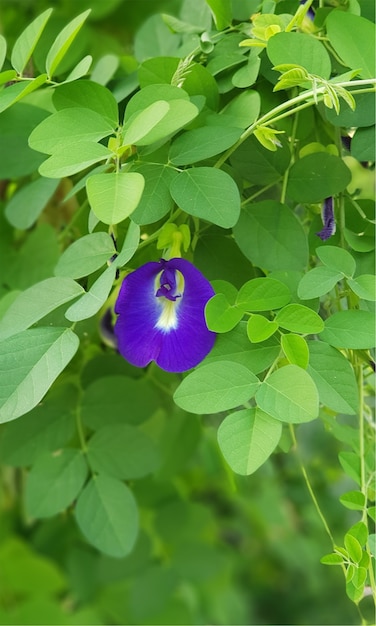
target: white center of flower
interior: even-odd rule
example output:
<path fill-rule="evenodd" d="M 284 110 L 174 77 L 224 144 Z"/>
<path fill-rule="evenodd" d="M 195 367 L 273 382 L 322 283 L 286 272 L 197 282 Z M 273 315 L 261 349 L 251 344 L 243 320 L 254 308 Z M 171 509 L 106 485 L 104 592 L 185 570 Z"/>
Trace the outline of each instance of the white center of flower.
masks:
<path fill-rule="evenodd" d="M 160 304 L 161 312 L 159 317 L 155 325 L 156 328 L 166 332 L 177 328 L 178 324 L 178 318 L 177 313 L 183 296 L 184 288 L 184 278 L 180 271 L 175 270 L 174 282 L 174 290 L 177 295 L 174 300 L 162 295 L 157 296 L 158 303 Z M 159 274 L 156 281 L 156 288 L 160 285 L 161 274 Z M 167 289 L 173 286 L 166 283 L 164 286 Z"/>

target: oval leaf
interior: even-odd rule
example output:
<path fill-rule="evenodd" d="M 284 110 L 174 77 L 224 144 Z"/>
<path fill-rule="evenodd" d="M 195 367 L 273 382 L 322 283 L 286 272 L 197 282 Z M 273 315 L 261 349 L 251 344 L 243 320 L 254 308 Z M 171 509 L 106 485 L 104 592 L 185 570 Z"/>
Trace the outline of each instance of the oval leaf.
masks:
<path fill-rule="evenodd" d="M 357 310 L 346 310 L 335 313 L 325 321 L 325 328 L 319 337 L 336 348 L 365 349 L 374 348 L 376 343 L 375 330 L 375 315 L 369 311 Z"/>
<path fill-rule="evenodd" d="M 275 320 L 279 326 L 289 331 L 304 334 L 313 334 L 321 332 L 324 328 L 324 323 L 320 316 L 311 309 L 303 305 L 293 303 L 282 308 L 277 314 Z"/>
<path fill-rule="evenodd" d="M 106 232 L 97 232 L 82 237 L 71 244 L 62 254 L 55 268 L 55 276 L 68 276 L 72 278 L 80 278 L 88 275 L 97 270 L 117 252 L 112 239 Z"/>
<path fill-rule="evenodd" d="M 280 308 L 287 304 L 291 298 L 291 294 L 287 286 L 283 283 L 275 279 L 267 277 L 253 279 L 244 284 L 239 291 L 236 304 L 245 311 L 266 311 Z"/>
<path fill-rule="evenodd" d="M 97 218 L 106 224 L 116 224 L 122 221 L 134 211 L 140 201 L 144 187 L 144 177 L 140 174 L 136 172 L 120 173 L 111 173 L 97 174 L 89 177 L 86 183 L 88 198 L 92 209 Z"/>

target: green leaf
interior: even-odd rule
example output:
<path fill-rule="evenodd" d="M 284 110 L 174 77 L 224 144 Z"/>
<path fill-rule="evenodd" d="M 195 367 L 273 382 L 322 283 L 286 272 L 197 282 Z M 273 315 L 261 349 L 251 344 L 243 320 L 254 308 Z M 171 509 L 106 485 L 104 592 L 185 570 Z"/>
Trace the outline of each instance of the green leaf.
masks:
<path fill-rule="evenodd" d="M 109 375 L 93 381 L 85 390 L 83 394 L 81 410 L 84 423 L 91 429 L 96 430 L 111 424 L 139 424 L 150 418 L 154 412 L 157 401 L 157 397 L 153 385 L 144 379 L 135 380 L 123 375 Z"/>
<path fill-rule="evenodd" d="M 371 274 L 364 274 L 357 277 L 353 279 L 348 279 L 348 284 L 352 291 L 360 298 L 369 301 L 376 301 L 376 289 L 375 276 Z"/>
<path fill-rule="evenodd" d="M 67 448 L 53 454 L 47 453 L 39 457 L 28 475 L 25 490 L 25 502 L 27 514 L 31 517 L 41 518 L 50 517 L 66 509 L 79 494 L 86 480 L 88 473 L 88 466 L 80 450 Z"/>
<path fill-rule="evenodd" d="M 189 165 L 209 158 L 219 154 L 234 145 L 239 138 L 242 132 L 241 128 L 224 127 L 219 130 L 217 126 L 205 126 L 203 127 L 187 131 L 180 135 L 172 144 L 169 153 L 169 161 L 175 165 Z"/>
<path fill-rule="evenodd" d="M 55 108 L 59 111 L 66 108 L 72 108 L 76 107 L 83 108 L 88 108 L 107 119 L 113 128 L 116 128 L 118 124 L 118 105 L 111 91 L 105 87 L 97 83 L 88 80 L 59 85 L 59 88 L 54 91 L 52 98 Z"/>
<path fill-rule="evenodd" d="M 335 553 L 331 553 L 331 554 L 324 555 L 320 560 L 321 563 L 328 565 L 342 565 L 344 562 L 343 557 L 339 554 Z"/>
<path fill-rule="evenodd" d="M 303 67 L 310 73 L 328 79 L 331 73 L 331 63 L 329 54 L 323 44 L 317 39 L 304 33 L 294 32 L 280 32 L 269 38 L 267 45 L 267 54 L 270 60 L 273 65 L 288 64 L 296 64 L 298 59 L 299 65 Z"/>
<path fill-rule="evenodd" d="M 205 317 L 208 328 L 214 332 L 223 333 L 227 332 L 233 329 L 243 317 L 244 312 L 231 305 L 224 294 L 218 293 L 209 300 L 205 308 Z"/>
<path fill-rule="evenodd" d="M 190 101 L 183 99 L 173 99 L 168 102 L 169 109 L 165 116 L 142 138 L 141 145 L 148 145 L 169 137 L 185 126 L 195 118 L 199 112 L 198 108 Z"/>
<path fill-rule="evenodd" d="M 77 279 L 89 275 L 102 267 L 116 252 L 112 238 L 106 232 L 99 232 L 86 235 L 75 241 L 63 252 L 55 268 L 55 276 L 66 276 Z"/>
<path fill-rule="evenodd" d="M 107 555 L 118 558 L 123 557 L 130 553 L 135 543 L 138 532 L 138 512 L 136 503 L 132 494 L 128 487 L 118 480 L 104 474 L 93 477 L 79 497 L 76 506 L 76 520 L 82 532 L 88 541 L 96 548 Z"/>
<path fill-rule="evenodd" d="M 361 480 L 360 477 L 361 472 L 360 461 L 359 455 L 354 452 L 348 452 L 344 451 L 339 453 L 338 457 L 341 465 L 347 475 L 360 485 Z"/>
<path fill-rule="evenodd" d="M 115 265 L 111 265 L 100 275 L 87 292 L 72 305 L 68 309 L 65 314 L 65 316 L 69 321 L 76 322 L 94 316 L 106 302 L 114 282 L 116 274 L 117 268 Z"/>
<path fill-rule="evenodd" d="M 357 413 L 359 404 L 358 391 L 358 387 L 354 371 L 348 359 L 337 350 L 326 343 L 319 341 L 310 341 L 308 344 L 310 354 L 308 372 L 313 379 L 319 392 L 320 401 L 326 406 L 336 412 L 352 415 Z"/>
<path fill-rule="evenodd" d="M 287 286 L 283 283 L 275 279 L 267 277 L 261 277 L 252 279 L 243 285 L 239 291 L 236 301 L 236 305 L 245 311 L 267 311 L 281 308 L 289 302 L 291 298 L 291 293 Z"/>
<path fill-rule="evenodd" d="M 224 171 L 208 167 L 197 167 L 188 169 L 178 174 L 172 181 L 170 188 L 171 195 L 180 208 L 190 215 L 201 218 L 224 228 L 229 228 L 235 225 L 239 217 L 240 211 L 240 198 L 238 188 L 234 180 Z"/>
<path fill-rule="evenodd" d="M 366 349 L 375 347 L 375 318 L 374 314 L 368 311 L 358 310 L 347 310 L 336 312 L 325 321 L 325 328 L 322 332 L 320 338 L 331 345 L 338 348 Z"/>
<path fill-rule="evenodd" d="M 3 35 L 0 35 L 0 70 L 2 69 L 6 56 L 7 47 L 7 43 L 5 37 L 4 39 Z"/>
<path fill-rule="evenodd" d="M 313 334 L 321 332 L 324 328 L 324 323 L 320 316 L 314 311 L 304 305 L 293 303 L 282 308 L 277 314 L 275 320 L 279 326 L 289 331 L 304 334 Z"/>
<path fill-rule="evenodd" d="M 259 343 L 264 341 L 271 337 L 278 329 L 278 324 L 274 321 L 268 320 L 265 316 L 257 314 L 252 314 L 249 319 L 247 323 L 247 333 L 249 340 L 253 343 Z"/>
<path fill-rule="evenodd" d="M 136 208 L 142 196 L 144 185 L 144 178 L 140 173 L 134 172 L 119 172 L 115 173 L 110 173 L 96 174 L 88 178 L 86 185 L 89 202 L 94 213 L 98 219 L 106 224 L 116 224 L 122 221 L 130 215 Z"/>
<path fill-rule="evenodd" d="M 6 422 L 17 418 L 29 411 L 38 404 L 57 377 L 73 357 L 78 348 L 79 338 L 68 328 L 36 328 L 19 333 L 1 342 L 0 347 L 0 369 L 3 373 L 0 385 L 0 422 Z"/>
<path fill-rule="evenodd" d="M 163 164 L 150 164 L 146 163 L 134 168 L 134 171 L 144 176 L 145 182 L 144 190 L 140 201 L 132 215 L 132 220 L 138 225 L 150 224 L 158 221 L 170 212 L 175 205 L 170 193 L 170 185 L 176 174 L 175 170 Z"/>
<path fill-rule="evenodd" d="M 286 206 L 274 201 L 269 200 L 253 204 L 242 210 L 239 220 L 234 229 L 234 234 L 236 242 L 243 254 L 256 266 L 269 271 L 280 270 L 302 270 L 308 262 L 308 248 L 306 235 L 299 221 L 293 212 Z"/>
<path fill-rule="evenodd" d="M 314 268 L 306 273 L 299 282 L 298 289 L 298 297 L 303 300 L 306 300 L 322 296 L 330 292 L 338 282 L 343 278 L 343 274 L 324 266 L 320 266 Z"/>
<path fill-rule="evenodd" d="M 125 127 L 122 139 L 122 145 L 129 145 L 133 144 L 140 145 L 147 145 L 154 142 L 145 139 L 145 136 L 166 116 L 170 109 L 169 103 L 163 100 L 161 100 L 153 103 L 142 111 L 136 113 Z"/>
<path fill-rule="evenodd" d="M 232 5 L 231 0 L 206 0 L 206 2 L 209 6 L 213 14 L 213 15 L 217 30 L 220 31 L 231 25 L 232 19 Z"/>
<path fill-rule="evenodd" d="M 82 142 L 96 142 L 114 132 L 113 128 L 104 117 L 89 108 L 83 108 L 73 107 L 58 111 L 48 117 L 34 129 L 29 138 L 29 144 L 32 149 L 45 153 L 50 154 L 64 150 L 69 151 L 71 144 L 78 144 Z"/>
<path fill-rule="evenodd" d="M 276 447 L 280 439 L 282 431 L 282 424 L 265 413 L 258 408 L 236 411 L 225 418 L 218 429 L 218 443 L 223 455 L 233 471 L 242 475 L 249 475 L 256 471 L 267 459 Z"/>
<path fill-rule="evenodd" d="M 353 510 L 357 510 L 361 511 L 364 510 L 366 503 L 365 497 L 363 493 L 359 491 L 351 491 L 342 495 L 339 499 L 342 504 L 347 508 Z"/>
<path fill-rule="evenodd" d="M 294 364 L 306 370 L 309 362 L 309 352 L 306 340 L 299 335 L 295 334 L 283 334 L 281 338 L 281 346 L 284 353 L 290 364 Z M 313 375 L 309 372 L 311 376 Z M 315 380 L 316 386 L 317 384 Z"/>
<path fill-rule="evenodd" d="M 290 151 L 285 139 L 281 139 L 282 146 L 279 150 L 272 152 L 261 146 L 255 137 L 250 137 L 242 143 L 230 157 L 230 163 L 239 174 L 248 181 L 258 186 L 270 185 L 281 180 L 284 173 L 289 166 L 290 160 Z"/>
<path fill-rule="evenodd" d="M 50 178 L 63 178 L 77 173 L 98 162 L 106 160 L 113 156 L 113 153 L 103 145 L 88 141 L 90 142 L 82 142 L 75 144 L 69 144 L 62 153 L 56 152 L 40 165 L 39 169 L 39 173 L 43 176 Z"/>
<path fill-rule="evenodd" d="M 26 329 L 60 306 L 81 295 L 84 291 L 82 287 L 70 278 L 51 277 L 32 286 L 21 293 L 17 297 L 7 310 L 0 321 L 0 340 L 3 340 Z"/>
<path fill-rule="evenodd" d="M 88 74 L 89 71 L 92 64 L 93 58 L 91 55 L 87 55 L 76 65 L 66 78 L 64 82 L 76 81 L 84 76 Z"/>
<path fill-rule="evenodd" d="M 365 523 L 363 522 L 359 522 L 355 524 L 349 529 L 348 534 L 353 536 L 357 539 L 361 546 L 365 546 L 368 540 L 369 532 L 368 534 L 368 529 Z"/>
<path fill-rule="evenodd" d="M 5 214 L 9 222 L 16 228 L 25 230 L 31 227 L 35 222 L 49 201 L 56 191 L 59 184 L 58 180 L 39 178 L 22 187 L 12 196 L 5 208 Z"/>
<path fill-rule="evenodd" d="M 375 161 L 375 136 L 376 138 L 375 129 L 375 125 L 369 127 L 363 128 L 358 128 L 355 133 L 351 141 L 351 156 L 361 162 L 368 161 Z"/>
<path fill-rule="evenodd" d="M 118 256 L 114 259 L 113 263 L 116 268 L 119 268 L 125 265 L 134 255 L 137 250 L 139 242 L 140 236 L 140 227 L 136 224 L 131 219 L 129 225 L 124 242 L 122 248 Z"/>
<path fill-rule="evenodd" d="M 356 268 L 356 263 L 354 258 L 348 251 L 338 247 L 329 245 L 327 246 L 320 246 L 316 249 L 316 253 L 322 263 L 335 272 L 340 272 L 347 277 L 352 277 Z"/>
<path fill-rule="evenodd" d="M 234 408 L 249 400 L 255 393 L 260 383 L 256 376 L 246 368 L 240 364 L 228 361 L 218 361 L 200 367 L 188 375 L 180 384 L 174 394 L 174 400 L 178 406 L 189 412 L 200 414 L 214 413 Z"/>
<path fill-rule="evenodd" d="M 0 113 L 16 103 L 23 98 L 37 89 L 47 81 L 47 74 L 42 74 L 34 79 L 26 82 L 23 81 L 15 83 L 0 91 Z"/>
<path fill-rule="evenodd" d="M 376 534 L 373 533 L 369 535 L 369 540 L 370 551 L 373 556 L 376 557 Z"/>
<path fill-rule="evenodd" d="M 158 452 L 152 440 L 145 434 L 133 426 L 126 424 L 112 424 L 101 427 L 88 442 L 88 460 L 93 472 L 104 473 L 119 479 L 135 479 L 143 477 L 155 471 L 160 463 Z"/>
<path fill-rule="evenodd" d="M 231 127 L 238 127 L 242 129 L 246 128 L 256 121 L 260 112 L 261 102 L 259 92 L 248 89 L 231 99 L 221 111 L 220 115 Z"/>
<path fill-rule="evenodd" d="M 361 561 L 363 552 L 362 548 L 357 539 L 353 535 L 346 533 L 344 540 L 344 544 L 347 551 L 351 559 L 354 563 L 358 563 Z"/>
<path fill-rule="evenodd" d="M 43 160 L 44 157 L 31 149 L 28 145 L 28 138 L 33 129 L 48 115 L 47 111 L 40 108 L 23 102 L 19 102 L 6 111 L 2 112 L 0 116 L 0 153 L 8 155 L 6 159 L 0 159 L 0 179 L 15 179 L 19 177 L 23 177 L 35 172 Z M 8 87 L 0 93 L 5 94 L 12 87 Z"/>
<path fill-rule="evenodd" d="M 11 57 L 11 64 L 21 76 L 37 44 L 49 18 L 53 10 L 50 8 L 45 11 L 30 23 L 17 39 L 13 47 Z"/>
<path fill-rule="evenodd" d="M 3 428 L 3 432 L 0 441 L 0 455 L 3 463 L 13 466 L 26 467 L 32 465 L 43 453 L 56 451 L 67 443 L 73 436 L 76 430 L 75 419 L 75 414 L 77 398 L 77 390 L 72 385 L 60 384 L 48 393 L 45 400 L 26 415 L 6 424 Z"/>
<path fill-rule="evenodd" d="M 333 10 L 328 16 L 326 22 L 327 35 L 331 44 L 336 52 L 343 60 L 346 65 L 352 69 L 360 69 L 359 74 L 361 78 L 374 78 L 375 74 L 375 42 L 376 38 L 375 25 L 370 21 L 360 16 L 338 10 Z"/>
<path fill-rule="evenodd" d="M 280 349 L 279 345 L 274 337 L 261 344 L 251 344 L 246 333 L 246 322 L 240 322 L 233 330 L 225 334 L 219 335 L 212 350 L 203 363 L 211 363 L 215 361 L 227 361 L 239 363 L 249 369 L 255 374 L 262 372 L 271 365 L 278 356 Z"/>
<path fill-rule="evenodd" d="M 235 87 L 243 89 L 252 86 L 256 81 L 260 71 L 261 60 L 259 56 L 250 56 L 247 64 L 240 68 L 233 74 L 232 79 L 232 83 Z"/>
<path fill-rule="evenodd" d="M 89 9 L 82 13 L 75 18 L 58 34 L 47 55 L 46 62 L 46 71 L 50 79 L 55 73 L 60 63 L 66 54 L 91 11 L 91 9 Z"/>
<path fill-rule="evenodd" d="M 319 406 L 317 389 L 312 379 L 306 371 L 295 365 L 291 364 L 274 371 L 260 386 L 256 393 L 256 402 L 261 409 L 273 417 L 283 422 L 292 423 L 301 423 L 310 421 L 318 417 Z"/>
<path fill-rule="evenodd" d="M 329 154 L 325 152 L 320 152 L 307 155 L 296 161 L 291 167 L 287 187 L 287 195 L 295 201 L 305 203 L 313 203 L 320 202 L 329 196 L 333 196 L 345 190 L 351 181 L 351 172 L 340 157 Z"/>

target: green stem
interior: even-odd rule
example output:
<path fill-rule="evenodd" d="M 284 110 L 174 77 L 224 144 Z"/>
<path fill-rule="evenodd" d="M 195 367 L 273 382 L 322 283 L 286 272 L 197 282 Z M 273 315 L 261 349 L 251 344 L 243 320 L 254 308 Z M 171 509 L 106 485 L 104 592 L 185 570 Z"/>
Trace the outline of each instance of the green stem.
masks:
<path fill-rule="evenodd" d="M 330 529 L 323 513 L 321 509 L 313 489 L 306 470 L 298 451 L 297 442 L 293 425 L 291 423 L 289 426 L 294 448 L 300 469 L 302 473 L 305 482 L 313 503 L 316 509 L 318 515 L 331 542 L 334 550 L 336 545 Z"/>
<path fill-rule="evenodd" d="M 294 162 L 294 147 L 298 121 L 299 117 L 299 113 L 297 112 L 294 118 L 293 122 L 291 135 L 290 140 L 290 149 L 291 151 L 290 162 L 284 174 L 283 178 L 281 194 L 281 198 L 280 200 L 283 205 L 286 199 L 287 186 L 289 177 L 289 173 L 292 166 Z"/>

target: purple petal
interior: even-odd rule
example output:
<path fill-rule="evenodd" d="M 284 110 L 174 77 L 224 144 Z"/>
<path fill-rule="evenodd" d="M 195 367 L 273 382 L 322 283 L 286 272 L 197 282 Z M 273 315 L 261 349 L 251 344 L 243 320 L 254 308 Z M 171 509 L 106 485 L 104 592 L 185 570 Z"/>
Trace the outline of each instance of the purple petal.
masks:
<path fill-rule="evenodd" d="M 147 263 L 130 274 L 124 280 L 115 307 L 118 317 L 115 327 L 119 350 L 123 357 L 137 367 L 144 367 L 153 360 L 163 369 L 172 372 L 181 372 L 192 368 L 204 359 L 214 345 L 215 334 L 207 329 L 204 314 L 204 309 L 207 301 L 215 294 L 209 282 L 190 262 L 180 258 L 175 258 L 167 261 L 153 262 Z"/>
<path fill-rule="evenodd" d="M 322 216 L 323 226 L 322 230 L 315 234 L 318 236 L 324 241 L 328 239 L 335 234 L 336 230 L 336 224 L 334 215 L 333 204 L 333 197 L 327 197 L 324 201 L 322 212 Z"/>

